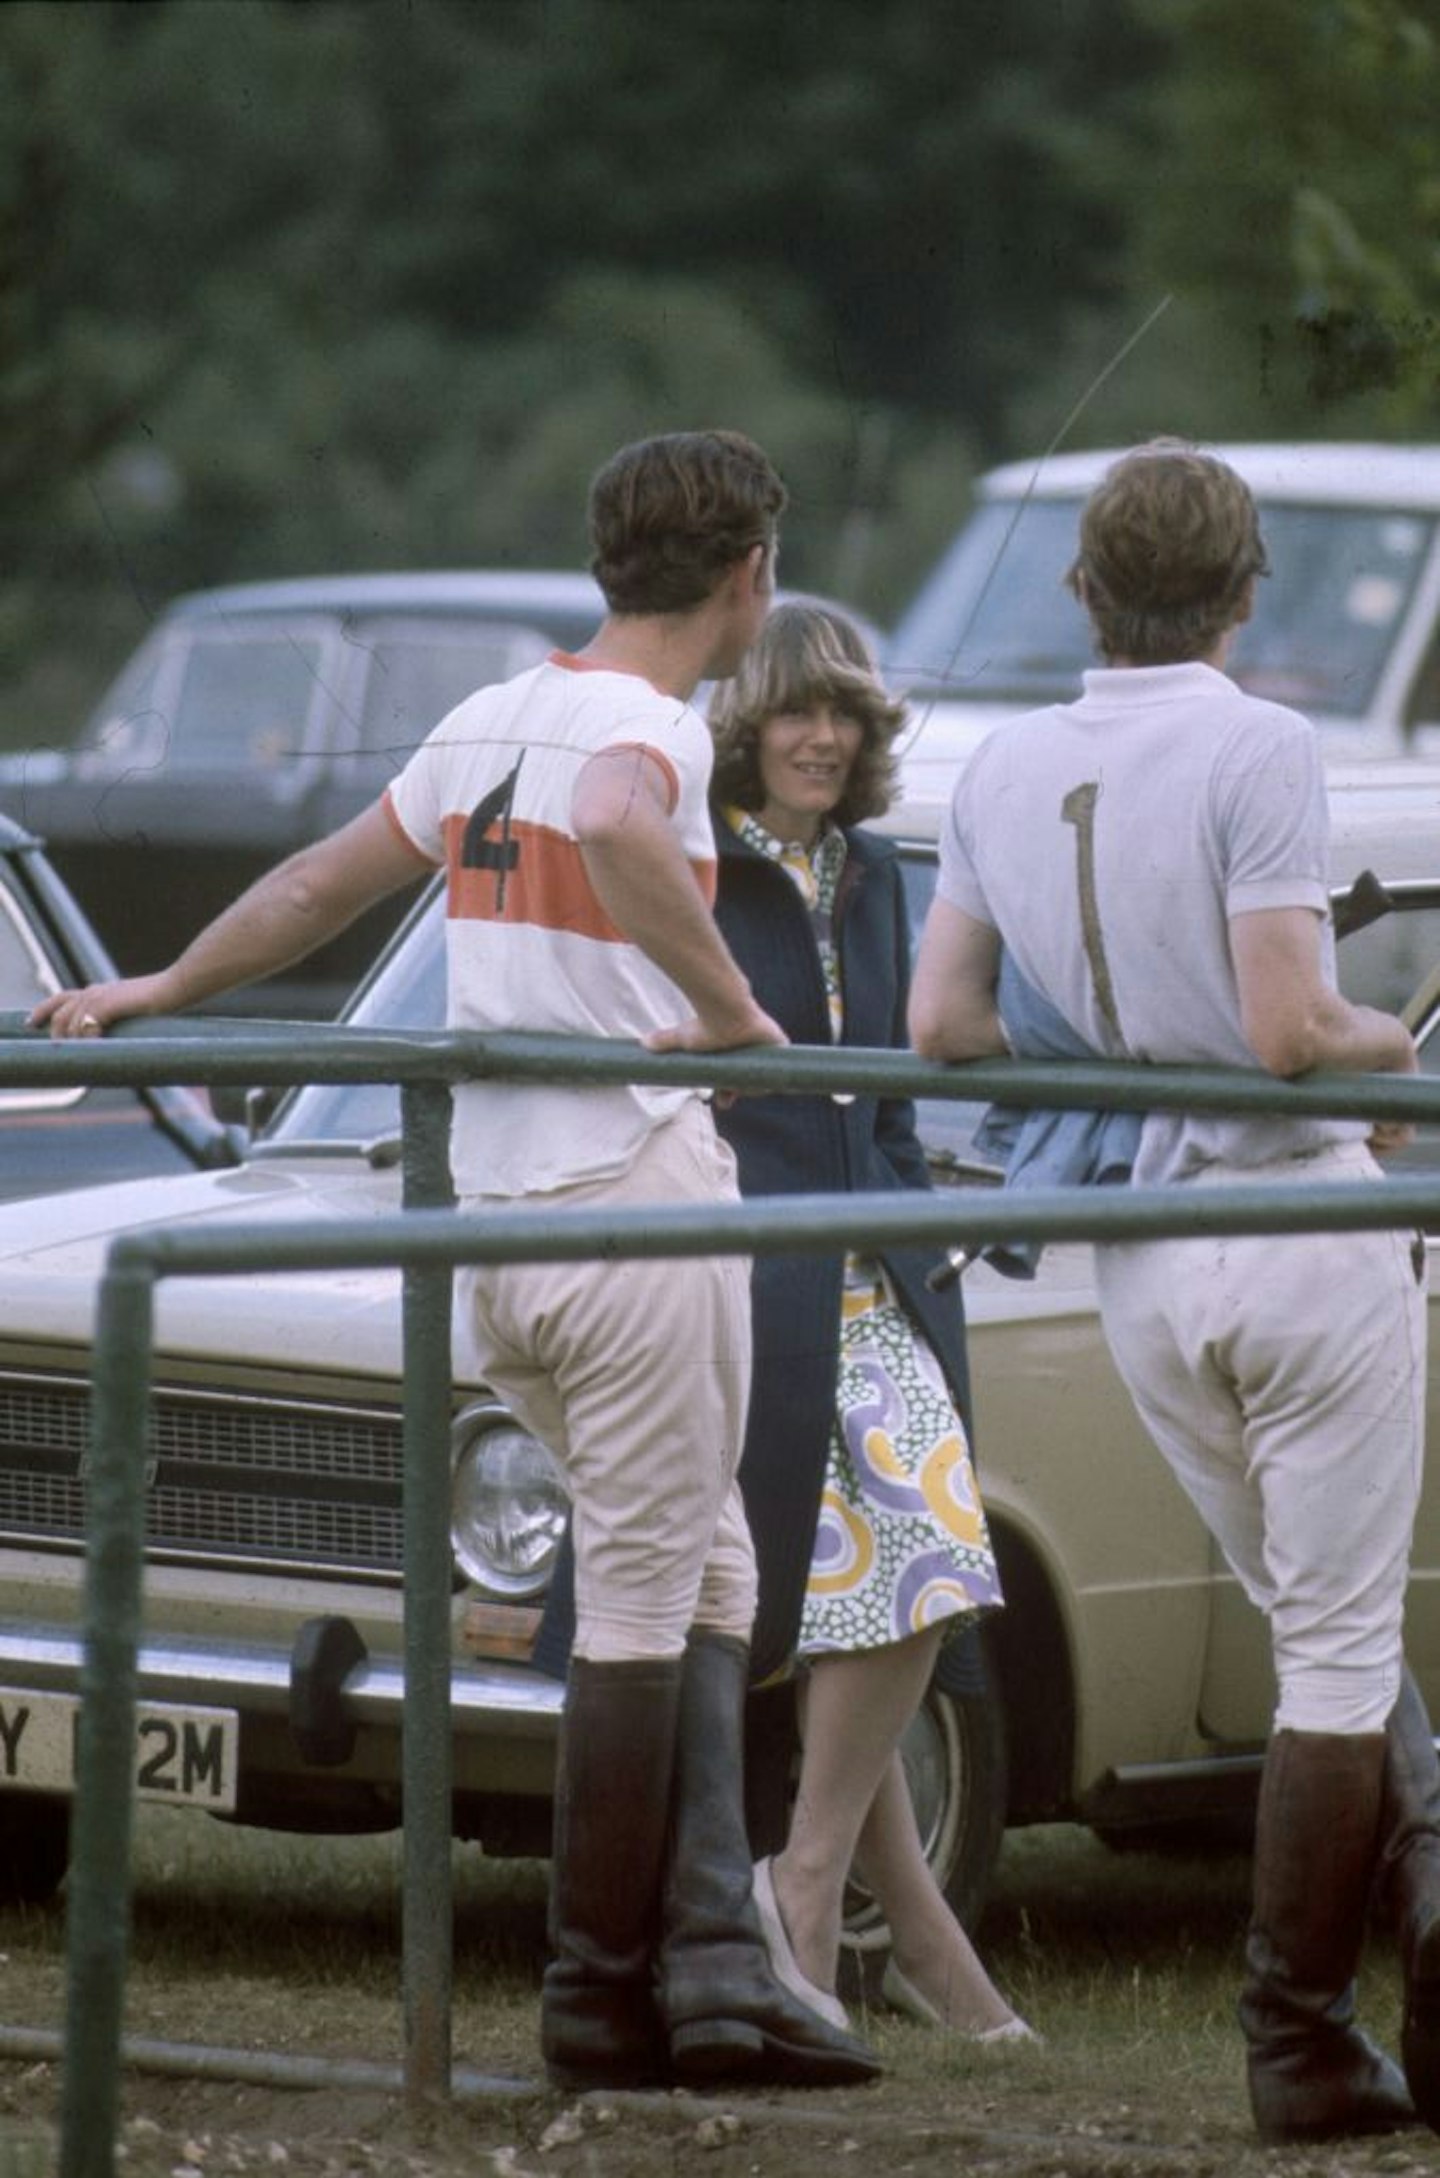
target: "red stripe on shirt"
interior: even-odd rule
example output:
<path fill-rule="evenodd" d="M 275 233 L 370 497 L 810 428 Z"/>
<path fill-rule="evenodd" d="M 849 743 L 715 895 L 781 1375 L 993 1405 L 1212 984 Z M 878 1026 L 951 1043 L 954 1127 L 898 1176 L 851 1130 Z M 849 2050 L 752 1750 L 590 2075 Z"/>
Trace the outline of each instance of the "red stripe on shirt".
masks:
<path fill-rule="evenodd" d="M 459 861 L 468 818 L 456 812 L 443 820 L 447 865 L 447 915 L 454 920 L 498 921 L 568 932 L 606 943 L 628 942 L 604 910 L 592 887 L 578 842 L 548 826 L 514 819 L 508 829 L 508 845 L 514 854 L 509 867 L 463 868 Z M 713 907 L 716 887 L 716 866 L 713 860 L 690 864 L 707 905 Z M 485 843 L 501 854 L 506 843 L 496 836 Z"/>

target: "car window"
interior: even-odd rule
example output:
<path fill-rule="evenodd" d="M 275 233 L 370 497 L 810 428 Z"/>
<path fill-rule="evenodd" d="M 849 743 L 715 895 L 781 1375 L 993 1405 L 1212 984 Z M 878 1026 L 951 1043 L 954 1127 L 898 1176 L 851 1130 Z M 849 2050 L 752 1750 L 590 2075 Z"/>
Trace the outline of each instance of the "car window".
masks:
<path fill-rule="evenodd" d="M 886 652 L 887 668 L 902 691 L 943 690 L 953 698 L 1033 704 L 1071 700 L 1079 691 L 1081 674 L 1095 662 L 1087 619 L 1063 585 L 1077 542 L 1079 502 L 1039 499 L 982 503 L 896 628 Z M 1227 668 L 1238 682 L 1259 695 L 1339 717 L 1360 716 L 1368 709 L 1394 637 L 1430 548 L 1434 524 L 1409 512 L 1264 503 L 1260 514 L 1272 571 L 1259 585 L 1254 617 L 1240 633 Z"/>
<path fill-rule="evenodd" d="M 1429 550 L 1434 523 L 1413 514 L 1379 510 L 1263 505 L 1260 516 L 1272 572 L 1260 582 L 1253 619 L 1240 633 L 1227 670 L 1254 694 L 1324 713 L 1358 717 L 1368 709 L 1395 634 Z"/>
<path fill-rule="evenodd" d="M 52 965 L 36 940 L 29 918 L 8 884 L 0 883 L 0 1011 L 28 1011 L 43 997 L 60 988 Z"/>
<path fill-rule="evenodd" d="M 0 882 L 0 1011 L 27 1013 L 39 1000 L 61 987 L 54 965 L 37 940 L 29 911 L 7 883 Z M 0 1111 L 59 1109 L 79 1102 L 85 1093 L 83 1088 L 41 1089 L 19 1086 L 0 1088 Z"/>
<path fill-rule="evenodd" d="M 445 1023 L 444 898 L 437 889 L 421 904 L 373 978 L 360 991 L 344 1016 L 350 1025 L 438 1029 Z M 315 1142 L 370 1142 L 398 1135 L 400 1124 L 399 1094 L 392 1084 L 314 1085 L 285 1100 L 263 1137 L 264 1146 L 277 1149 Z M 919 1106 L 926 1145 L 941 1157 L 965 1163 L 981 1161 L 973 1145 L 973 1135 L 987 1107 L 936 1098 Z M 923 852 L 901 857 L 913 940 L 916 944 L 934 884 L 934 860 Z"/>
<path fill-rule="evenodd" d="M 195 642 L 186 666 L 171 727 L 170 754 L 182 756 L 188 768 L 232 771 L 236 757 L 263 768 L 280 768 L 298 759 L 306 747 L 308 722 L 321 672 L 320 639 L 291 633 L 273 635 L 218 633 Z"/>
<path fill-rule="evenodd" d="M 437 888 L 428 893 L 399 938 L 345 1012 L 346 1024 L 359 1027 L 438 1029 L 444 1027 L 446 988 L 443 891 Z M 398 1137 L 402 1126 L 398 1086 L 388 1083 L 313 1085 L 286 1099 L 262 1137 L 262 1147 L 290 1147 L 299 1143 L 369 1143 Z"/>
<path fill-rule="evenodd" d="M 1035 499 L 1028 502 L 988 502 L 980 505 L 893 632 L 884 652 L 887 674 L 898 687 L 941 689 L 958 698 L 1039 703 L 1070 697 L 1078 692 L 1080 675 L 1093 658 L 1086 617 L 1064 586 L 1064 574 L 1075 554 L 1078 502 Z"/>
<path fill-rule="evenodd" d="M 76 762 L 81 776 L 102 771 L 158 768 L 179 759 L 186 771 L 234 771 L 237 764 L 267 772 L 292 764 L 307 748 L 311 712 L 323 685 L 323 636 L 319 627 L 274 629 L 237 622 L 176 632 L 138 652 L 87 728 Z"/>
<path fill-rule="evenodd" d="M 360 746 L 366 753 L 388 756 L 396 771 L 435 725 L 471 691 L 505 679 L 541 661 L 555 646 L 545 631 L 523 625 L 432 616 L 420 622 L 349 620 L 342 629 L 346 642 L 361 645 L 368 654 L 359 731 Z"/>

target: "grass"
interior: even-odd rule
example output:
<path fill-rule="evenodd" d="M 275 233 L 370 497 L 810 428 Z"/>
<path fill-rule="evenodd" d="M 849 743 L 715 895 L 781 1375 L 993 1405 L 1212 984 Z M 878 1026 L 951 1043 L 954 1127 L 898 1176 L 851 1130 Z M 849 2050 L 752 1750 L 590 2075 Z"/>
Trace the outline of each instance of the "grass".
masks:
<path fill-rule="evenodd" d="M 1428 2135 L 1320 2159 L 1260 2150 L 1250 2131 L 1235 2010 L 1250 1881 L 1245 1857 L 1113 1853 L 1082 1831 L 1057 1827 L 1010 1835 L 978 1943 L 999 1984 L 1047 2039 L 1043 2050 L 1003 2055 L 935 2037 L 871 2005 L 856 2017 L 887 2065 L 881 2086 L 844 2106 L 857 2140 L 906 2141 L 904 2158 L 873 2165 L 888 2172 L 993 2168 L 1015 2177 L 1182 2170 L 1186 2178 L 1434 2169 Z M 138 1818 L 126 2033 L 165 2042 L 402 2062 L 401 1839 L 307 1840 L 239 1831 L 175 1811 L 144 1809 Z M 537 2077 L 536 1998 L 546 1951 L 544 1863 L 487 1863 L 475 1849 L 455 1848 L 453 2046 L 456 2066 L 523 2080 Z M 63 1909 L 0 1915 L 0 1963 L 11 2025 L 55 2026 L 64 2012 Z M 1362 1977 L 1361 2016 L 1393 2048 L 1398 2030 L 1398 1977 L 1390 1939 L 1375 1938 Z M 778 2139 L 769 2152 L 706 2157 L 707 2178 L 743 2171 L 810 2173 Z M 572 2166 L 630 2177 L 652 2164 L 620 2159 Z M 972 2165 L 970 2129 L 980 2129 L 987 2152 Z M 790 2112 L 792 2124 L 815 2126 L 814 2107 Z M 0 2091 L 0 2147 L 11 2102 Z"/>

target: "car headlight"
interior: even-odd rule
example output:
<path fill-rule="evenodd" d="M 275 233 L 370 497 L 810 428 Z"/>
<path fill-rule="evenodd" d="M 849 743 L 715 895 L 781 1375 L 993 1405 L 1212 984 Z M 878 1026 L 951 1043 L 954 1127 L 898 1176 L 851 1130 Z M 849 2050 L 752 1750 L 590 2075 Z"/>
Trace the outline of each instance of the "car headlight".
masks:
<path fill-rule="evenodd" d="M 550 1452 L 500 1408 L 487 1405 L 465 1409 L 452 1426 L 451 1542 L 454 1555 L 467 1579 L 486 1594 L 505 1600 L 528 1599 L 542 1594 L 548 1585 L 568 1514 L 569 1498 L 557 1463 Z"/>

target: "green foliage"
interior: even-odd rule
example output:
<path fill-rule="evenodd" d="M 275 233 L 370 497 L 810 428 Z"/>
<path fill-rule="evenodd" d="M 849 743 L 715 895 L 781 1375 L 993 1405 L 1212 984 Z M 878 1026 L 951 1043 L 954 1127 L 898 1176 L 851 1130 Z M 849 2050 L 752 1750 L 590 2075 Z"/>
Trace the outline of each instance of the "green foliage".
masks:
<path fill-rule="evenodd" d="M 1129 437 L 1160 426 L 1209 437 L 1398 437 L 1436 433 L 1440 417 L 1440 35 L 1416 0 L 1144 0 L 1149 14 L 1172 42 L 1153 95 L 1155 184 L 1135 199 L 1131 287 L 1137 303 L 1169 296 L 1172 302 L 1144 354 L 1096 410 L 1099 436 Z"/>
<path fill-rule="evenodd" d="M 746 427 L 772 451 L 792 486 L 784 575 L 892 618 L 960 517 L 976 464 L 1005 454 L 1171 428 L 1207 436 L 1433 430 L 1440 286 L 1436 31 L 1416 0 L 919 0 L 677 0 L 667 11 L 604 0 L 12 0 L 0 15 L 0 538 L 10 581 L 0 602 L 1 739 L 61 737 L 161 599 L 221 579 L 346 567 L 582 561 L 585 482 L 620 440 L 703 419 Z M 1120 351 L 1168 296 L 1168 306 L 1122 363 Z"/>

